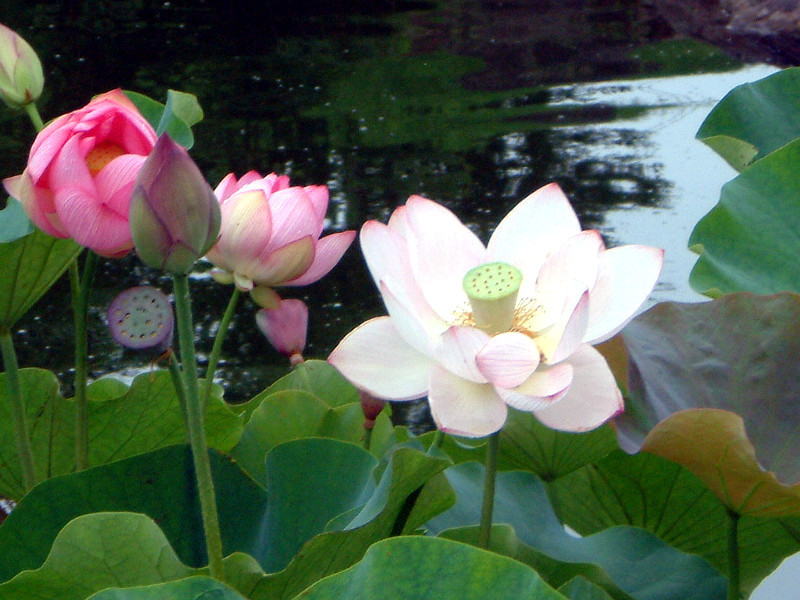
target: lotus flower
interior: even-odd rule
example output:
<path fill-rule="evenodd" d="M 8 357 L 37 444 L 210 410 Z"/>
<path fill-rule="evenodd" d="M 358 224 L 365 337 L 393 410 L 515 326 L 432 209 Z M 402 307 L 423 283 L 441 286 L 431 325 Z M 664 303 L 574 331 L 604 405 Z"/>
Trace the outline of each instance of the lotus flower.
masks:
<path fill-rule="evenodd" d="M 57 118 L 40 132 L 32 145 L 27 166 L 22 175 L 6 179 L 3 183 L 9 194 L 18 199 L 34 224 L 46 233 L 59 238 L 71 238 L 101 255 L 109 257 L 122 257 L 133 247 L 128 218 L 131 191 L 138 172 L 156 142 L 156 132 L 119 89 L 96 97 L 85 107 Z"/>
<path fill-rule="evenodd" d="M 272 174 L 262 177 L 252 170 L 238 180 L 232 173 L 225 177 L 215 191 L 221 207 L 222 221 L 219 240 L 206 256 L 217 268 L 212 273 L 216 280 L 223 283 L 235 283 L 240 290 L 250 292 L 256 302 L 268 308 L 275 308 L 280 300 L 272 288 L 279 286 L 301 286 L 315 282 L 332 269 L 355 238 L 355 231 L 345 231 L 320 238 L 328 203 L 328 189 L 324 186 L 290 187 L 288 177 Z"/>
<path fill-rule="evenodd" d="M 372 220 L 362 227 L 360 238 L 365 259 L 390 315 L 365 322 L 345 337 L 327 360 L 356 386 L 378 397 L 399 402 L 428 396 L 433 419 L 442 431 L 473 437 L 487 436 L 503 428 L 508 406 L 532 412 L 544 425 L 569 432 L 596 428 L 624 409 L 621 394 L 603 356 L 590 345 L 610 338 L 628 322 L 650 294 L 661 270 L 663 251 L 633 244 L 607 250 L 598 231 L 582 231 L 570 203 L 557 184 L 549 184 L 527 197 L 502 220 L 486 246 L 445 207 L 416 195 L 394 211 L 387 226 Z"/>

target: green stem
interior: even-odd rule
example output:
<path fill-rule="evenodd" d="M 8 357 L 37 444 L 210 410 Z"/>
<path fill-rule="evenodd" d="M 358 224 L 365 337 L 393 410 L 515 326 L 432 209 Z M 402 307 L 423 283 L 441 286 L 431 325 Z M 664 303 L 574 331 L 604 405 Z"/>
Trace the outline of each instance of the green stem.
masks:
<path fill-rule="evenodd" d="M 362 446 L 365 450 L 369 451 L 371 446 L 372 431 L 372 427 L 366 428 L 365 426 L 364 430 L 364 434 L 362 440 Z"/>
<path fill-rule="evenodd" d="M 496 474 L 497 470 L 499 447 L 500 431 L 489 436 L 487 447 L 484 488 L 483 499 L 478 543 L 481 548 L 488 549 L 490 542 L 490 538 L 494 505 Z"/>
<path fill-rule="evenodd" d="M 87 251 L 82 277 L 78 277 L 77 259 L 70 264 L 70 277 L 74 318 L 75 362 L 75 369 L 74 398 L 76 407 L 75 436 L 76 470 L 80 471 L 88 467 L 88 400 L 86 395 L 88 375 L 88 308 L 90 295 L 98 260 L 98 255 L 91 251 Z"/>
<path fill-rule="evenodd" d="M 44 124 L 37 107 L 34 101 L 30 103 L 26 104 L 24 108 L 28 116 L 35 128 L 38 134 L 44 128 Z"/>
<path fill-rule="evenodd" d="M 35 465 L 28 432 L 19 376 L 19 370 L 12 338 L 9 331 L 5 330 L 0 333 L 0 349 L 2 353 L 3 363 L 6 376 L 7 394 L 17 447 L 22 469 L 24 487 L 26 492 L 36 485 Z"/>
<path fill-rule="evenodd" d="M 209 359 L 205 379 L 205 387 L 203 395 L 203 406 L 205 407 L 209 399 L 216 369 L 222 349 L 223 343 L 227 333 L 241 293 L 239 289 L 234 286 L 234 290 L 224 313 L 218 329 L 216 333 L 212 349 Z"/>
<path fill-rule="evenodd" d="M 178 337 L 180 351 L 185 398 L 187 429 L 192 452 L 203 521 L 210 572 L 211 576 L 219 580 L 223 580 L 222 545 L 214 487 L 208 453 L 197 373 L 197 366 L 194 348 L 194 337 L 188 279 L 185 274 L 173 274 Z"/>
<path fill-rule="evenodd" d="M 740 589 L 740 558 L 738 542 L 738 526 L 740 517 L 736 512 L 729 511 L 728 534 L 728 587 L 727 600 L 740 600 L 741 596 Z"/>
<path fill-rule="evenodd" d="M 178 400 L 185 420 L 188 419 L 187 412 L 185 392 L 182 372 L 176 357 L 171 352 L 167 359 L 168 367 Z"/>

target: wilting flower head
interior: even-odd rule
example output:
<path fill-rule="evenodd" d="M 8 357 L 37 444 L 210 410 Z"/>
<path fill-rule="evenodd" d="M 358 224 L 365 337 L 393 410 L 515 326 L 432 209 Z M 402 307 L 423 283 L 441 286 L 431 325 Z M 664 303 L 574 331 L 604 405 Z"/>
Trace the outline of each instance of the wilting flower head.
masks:
<path fill-rule="evenodd" d="M 276 308 L 263 308 L 256 313 L 256 321 L 259 328 L 274 348 L 282 354 L 288 357 L 293 365 L 303 362 L 302 354 L 306 343 L 308 318 L 308 309 L 304 302 L 298 299 L 286 299 L 280 301 Z"/>
<path fill-rule="evenodd" d="M 634 244 L 607 250 L 598 231 L 582 231 L 570 203 L 557 185 L 551 183 L 528 196 L 500 222 L 486 248 L 447 208 L 416 195 L 394 212 L 387 226 L 371 220 L 362 227 L 360 240 L 368 267 L 382 295 L 390 316 L 370 319 L 345 337 L 328 359 L 348 380 L 377 397 L 398 401 L 428 397 L 433 419 L 441 430 L 477 438 L 500 430 L 506 419 L 508 406 L 531 411 L 546 425 L 560 430 L 579 431 L 595 428 L 623 409 L 622 397 L 605 359 L 590 345 L 608 339 L 631 319 L 655 285 L 662 265 L 662 250 Z"/>
<path fill-rule="evenodd" d="M 217 267 L 212 273 L 220 283 L 234 283 L 243 291 L 250 291 L 256 302 L 266 307 L 274 307 L 278 299 L 272 288 L 279 286 L 303 286 L 317 281 L 333 268 L 355 237 L 355 231 L 345 231 L 320 238 L 328 205 L 328 189 L 324 186 L 290 187 L 288 177 L 271 174 L 263 177 L 251 170 L 238 181 L 232 173 L 225 177 L 215 191 L 221 207 L 222 219 L 219 241 L 207 254 L 207 258 Z"/>
<path fill-rule="evenodd" d="M 184 148 L 176 143 L 166 134 L 162 134 L 139 172 L 132 196 L 130 210 L 130 225 L 138 256 L 146 263 L 171 273 L 182 274 L 188 272 L 197 259 L 203 255 L 217 239 L 220 223 L 220 209 L 213 192 L 197 166 Z"/>
<path fill-rule="evenodd" d="M 32 145 L 27 166 L 22 175 L 6 179 L 3 183 L 9 194 L 19 200 L 33 223 L 48 234 L 62 238 L 68 237 L 102 255 L 110 257 L 123 257 L 133 246 L 128 220 L 130 197 L 136 175 L 156 141 L 155 131 L 119 89 L 94 98 L 86 107 L 57 118 L 40 132 Z"/>
<path fill-rule="evenodd" d="M 25 40 L 14 31 L 0 23 L 0 95 L 5 103 L 14 108 L 20 108 L 37 100 L 43 90 L 44 80 L 42 65 L 35 51 Z"/>

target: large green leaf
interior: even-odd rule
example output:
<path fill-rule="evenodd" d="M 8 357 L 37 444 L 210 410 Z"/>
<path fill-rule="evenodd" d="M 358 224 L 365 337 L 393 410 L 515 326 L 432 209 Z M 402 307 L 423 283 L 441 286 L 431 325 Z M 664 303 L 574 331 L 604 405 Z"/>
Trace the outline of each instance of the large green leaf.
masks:
<path fill-rule="evenodd" d="M 163 533 L 153 521 L 144 515 L 129 513 L 96 513 L 78 517 L 70 522 L 60 531 L 44 564 L 36 570 L 22 572 L 12 579 L 0 585 L 0 597 L 4 600 L 30 600 L 37 599 L 82 600 L 93 593 L 111 587 L 139 586 L 183 578 L 190 574 L 190 569 L 181 563 Z"/>
<path fill-rule="evenodd" d="M 107 465 L 52 479 L 38 485 L 22 499 L 0 528 L 0 582 L 9 579 L 24 569 L 37 569 L 43 563 L 58 532 L 72 519 L 91 512 L 125 511 L 146 513 L 157 522 L 184 563 L 193 566 L 205 564 L 206 560 L 202 521 L 196 491 L 191 453 L 187 446 L 172 446 Z M 210 455 L 215 484 L 224 551 L 228 553 L 239 551 L 249 552 L 259 544 L 259 525 L 266 510 L 267 494 L 242 473 L 232 461 L 212 451 Z"/>
<path fill-rule="evenodd" d="M 373 493 L 361 509 L 346 522 L 337 521 L 337 527 L 310 539 L 284 570 L 267 576 L 256 572 L 251 563 L 248 573 L 236 584 L 239 591 L 252 600 L 287 600 L 294 597 L 307 587 L 322 578 L 350 567 L 360 559 L 371 545 L 386 537 L 413 532 L 431 515 L 430 510 L 415 511 L 412 507 L 425 495 L 425 487 L 448 463 L 407 448 L 401 448 L 394 452 Z M 323 468 L 318 465 L 310 465 L 306 468 Z M 432 502 L 429 507 L 439 506 Z M 336 444 L 333 440 L 322 440 Z"/>
<path fill-rule="evenodd" d="M 662 303 L 636 318 L 623 333 L 630 357 L 629 409 L 615 420 L 621 445 L 631 453 L 646 444 L 646 436 L 663 437 L 659 443 L 651 442 L 648 449 L 685 464 L 702 478 L 732 510 L 751 515 L 800 515 L 800 456 L 795 450 L 800 433 L 800 380 L 797 376 L 797 366 L 800 362 L 800 296 L 790 292 L 767 297 L 741 292 L 711 302 L 691 304 Z M 714 411 L 693 411 L 680 416 L 682 425 L 670 424 L 667 417 L 690 409 L 722 409 L 740 415 L 745 428 Z M 755 458 L 747 448 L 749 439 L 755 449 Z M 674 434 L 663 439 L 668 429 Z M 774 472 L 778 479 L 763 471 Z"/>
<path fill-rule="evenodd" d="M 70 239 L 57 239 L 37 230 L 31 233 L 13 241 L 0 244 L 0 322 L 0 329 L 10 330 L 15 322 L 30 309 L 33 304 L 50 288 L 83 249 Z"/>
<path fill-rule="evenodd" d="M 265 466 L 265 458 L 270 450 L 282 443 L 306 437 L 327 437 L 357 443 L 364 437 L 364 415 L 359 403 L 344 405 L 332 408 L 322 400 L 309 392 L 295 389 L 287 389 L 264 396 L 258 407 L 252 412 L 238 443 L 230 452 L 233 457 L 247 473 L 262 485 L 267 486 Z M 387 415 L 381 414 L 377 420 L 373 430 L 371 450 L 376 456 L 380 456 L 394 440 L 392 427 Z"/>
<path fill-rule="evenodd" d="M 307 392 L 315 396 L 331 407 L 336 407 L 359 402 L 358 390 L 350 383 L 333 367 L 324 361 L 316 360 L 308 360 L 296 366 L 291 372 L 274 383 L 249 401 L 236 407 L 247 420 L 254 410 L 261 405 L 263 400 L 274 393 L 291 390 Z"/>
<path fill-rule="evenodd" d="M 727 572 L 727 532 L 730 516 L 720 501 L 696 476 L 678 464 L 645 452 L 632 455 L 617 451 L 595 463 L 551 483 L 549 487 L 560 515 L 573 528 L 583 535 L 590 535 L 617 525 L 631 525 L 645 529 L 684 552 L 701 555 L 722 572 Z M 743 591 L 749 592 L 785 558 L 800 549 L 800 517 L 774 519 L 744 516 L 739 521 L 739 547 L 741 558 L 741 581 Z"/>
<path fill-rule="evenodd" d="M 640 529 L 625 527 L 612 528 L 584 538 L 575 538 L 567 533 L 551 507 L 544 485 L 533 473 L 517 471 L 498 473 L 493 522 L 508 524 L 514 528 L 514 535 L 509 534 L 493 543 L 492 548 L 532 565 L 552 586 L 560 586 L 579 574 L 602 588 L 615 599 L 627 598 L 626 594 L 639 600 L 659 600 L 671 598 L 706 600 L 725 597 L 725 580 L 701 557 L 690 556 L 672 548 L 655 536 Z M 482 490 L 484 473 L 482 466 L 476 463 L 466 463 L 449 468 L 445 473 L 459 500 L 451 510 L 431 520 L 428 525 L 434 534 L 480 522 Z M 470 532 L 449 533 L 467 541 L 474 541 L 477 533 L 474 529 Z"/>
<path fill-rule="evenodd" d="M 544 583 L 532 569 L 516 561 L 474 547 L 443 539 L 420 537 L 402 537 L 383 541 L 372 546 L 361 561 L 352 568 L 319 582 L 297 597 L 306 600 L 329 600 L 333 598 L 346 598 L 350 600 L 417 600 L 421 598 L 434 598 L 444 600 L 555 600 L 565 598 Z"/>
<path fill-rule="evenodd" d="M 741 171 L 754 159 L 760 159 L 777 149 L 800 137 L 800 68 L 789 68 L 755 82 L 740 85 L 727 94 L 713 109 L 699 129 L 697 136 L 725 158 L 735 168 Z"/>
<path fill-rule="evenodd" d="M 772 293 L 786 290 L 800 291 L 800 234 L 800 204 L 797 200 L 800 195 L 800 178 L 798 168 L 800 161 L 800 138 L 783 147 L 751 166 L 734 179 L 723 186 L 719 203 L 697 224 L 690 237 L 689 245 L 701 254 L 691 274 L 690 283 L 694 289 L 712 296 L 735 291 L 751 291 L 759 293 Z"/>
<path fill-rule="evenodd" d="M 378 461 L 370 454 L 356 445 L 335 440 L 310 438 L 288 442 L 277 447 L 268 454 L 266 468 L 270 501 L 261 524 L 260 538 L 264 546 L 255 551 L 265 571 L 277 571 L 284 568 L 305 542 L 324 530 L 327 523 L 339 514 L 364 505 L 374 491 L 375 485 L 371 474 Z"/>
<path fill-rule="evenodd" d="M 89 597 L 89 600 L 241 600 L 246 600 L 242 595 L 219 581 L 207 577 L 195 576 L 166 583 L 138 587 L 118 588 L 109 588 Z"/>
<path fill-rule="evenodd" d="M 601 588 L 585 578 L 581 576 L 577 576 L 565 584 L 558 588 L 559 593 L 572 600 L 612 600 L 612 598 Z"/>
<path fill-rule="evenodd" d="M 100 381 L 89 386 L 89 465 L 99 465 L 174 444 L 180 444 L 186 441 L 184 418 L 168 371 L 156 371 L 137 376 L 128 390 L 118 397 L 109 399 L 110 385 Z M 60 396 L 57 378 L 51 371 L 25 368 L 20 370 L 22 392 L 25 402 L 27 421 L 39 480 L 71 472 L 74 468 L 74 402 Z M 24 490 L 8 408 L 4 372 L 0 375 L 0 496 L 17 499 L 22 497 Z M 241 421 L 222 400 L 218 388 L 208 404 L 206 415 L 206 434 L 210 448 L 228 452 L 237 442 L 242 429 Z M 120 391 L 117 385 L 112 384 L 116 391 Z"/>

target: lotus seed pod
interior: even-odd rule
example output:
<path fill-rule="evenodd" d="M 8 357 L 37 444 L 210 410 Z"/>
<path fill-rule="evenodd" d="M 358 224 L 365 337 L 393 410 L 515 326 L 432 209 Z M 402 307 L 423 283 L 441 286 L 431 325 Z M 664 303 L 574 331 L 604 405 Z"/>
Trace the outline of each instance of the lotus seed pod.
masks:
<path fill-rule="evenodd" d="M 468 271 L 463 280 L 463 288 L 469 298 L 476 327 L 481 329 L 492 335 L 510 330 L 513 324 L 517 297 L 522 281 L 522 274 L 517 268 L 506 263 L 494 262 L 481 265 Z"/>
<path fill-rule="evenodd" d="M 108 323 L 113 339 L 125 347 L 136 350 L 156 350 L 163 353 L 171 345 L 174 319 L 171 305 L 167 296 L 157 289 L 146 286 L 139 286 L 122 291 L 111 303 L 107 311 Z"/>

